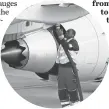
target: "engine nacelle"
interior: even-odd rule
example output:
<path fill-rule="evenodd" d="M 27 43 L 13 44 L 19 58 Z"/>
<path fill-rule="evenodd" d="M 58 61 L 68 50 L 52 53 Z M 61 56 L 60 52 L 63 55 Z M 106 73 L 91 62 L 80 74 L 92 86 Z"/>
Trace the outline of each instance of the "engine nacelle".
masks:
<path fill-rule="evenodd" d="M 56 60 L 57 53 L 57 49 L 55 41 L 53 37 L 49 31 L 47 30 L 42 29 L 28 34 L 25 34 L 22 39 L 17 40 L 17 44 L 15 44 L 16 42 L 14 41 L 5 43 L 5 48 L 6 49 L 2 50 L 2 58 L 5 62 L 9 64 L 9 66 L 13 67 L 17 69 L 27 70 L 29 71 L 41 73 L 44 73 L 50 70 L 53 66 Z M 13 60 L 13 59 L 16 59 L 17 57 L 17 60 Z M 15 50 L 16 48 L 17 52 Z M 9 54 L 10 51 L 10 56 Z M 14 51 L 14 56 L 13 54 Z M 22 48 L 23 46 L 23 50 Z M 13 61 L 12 63 L 12 59 Z M 16 47 L 13 47 L 14 46 Z M 14 57 L 16 58 L 13 58 Z"/>

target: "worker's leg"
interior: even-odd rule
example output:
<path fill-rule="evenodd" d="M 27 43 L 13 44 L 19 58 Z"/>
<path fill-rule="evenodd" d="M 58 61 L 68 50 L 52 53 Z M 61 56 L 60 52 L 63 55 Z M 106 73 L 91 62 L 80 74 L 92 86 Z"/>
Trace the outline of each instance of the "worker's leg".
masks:
<path fill-rule="evenodd" d="M 65 81 L 65 73 L 67 73 L 65 70 L 66 68 L 60 65 L 59 69 L 58 78 L 58 93 L 59 97 L 62 107 L 64 107 L 68 105 L 70 105 L 69 100 L 68 92 L 67 91 Z"/>
<path fill-rule="evenodd" d="M 58 89 L 59 100 L 60 98 L 61 106 L 64 107 L 70 105 L 69 98 L 67 93 L 67 89 L 60 89 L 59 91 Z"/>
<path fill-rule="evenodd" d="M 73 72 L 71 67 L 69 67 L 68 71 L 67 69 L 66 79 L 66 83 L 69 95 L 70 99 L 71 104 L 72 103 L 76 103 L 75 102 L 79 101 L 77 88 L 77 84 L 76 77 L 74 73 L 75 72 Z M 75 69 L 76 71 L 76 67 L 75 65 Z"/>
<path fill-rule="evenodd" d="M 79 101 L 78 97 L 78 93 L 76 89 L 74 90 L 70 90 L 68 91 L 70 98 L 70 103 L 71 105 Z"/>

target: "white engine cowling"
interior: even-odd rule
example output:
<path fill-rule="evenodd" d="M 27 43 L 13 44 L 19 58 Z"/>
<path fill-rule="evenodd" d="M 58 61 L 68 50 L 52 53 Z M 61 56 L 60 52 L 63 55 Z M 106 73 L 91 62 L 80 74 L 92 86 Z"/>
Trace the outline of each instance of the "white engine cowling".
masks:
<path fill-rule="evenodd" d="M 27 34 L 26 33 L 25 38 L 23 38 L 27 44 L 29 49 L 29 58 L 27 64 L 22 68 L 25 70 L 33 71 L 34 72 L 44 73 L 50 70 L 53 66 L 55 62 L 57 54 L 57 49 L 55 41 L 53 37 L 49 31 L 48 30 L 44 30 L 43 29 L 39 30 L 35 32 L 29 33 L 31 34 Z"/>

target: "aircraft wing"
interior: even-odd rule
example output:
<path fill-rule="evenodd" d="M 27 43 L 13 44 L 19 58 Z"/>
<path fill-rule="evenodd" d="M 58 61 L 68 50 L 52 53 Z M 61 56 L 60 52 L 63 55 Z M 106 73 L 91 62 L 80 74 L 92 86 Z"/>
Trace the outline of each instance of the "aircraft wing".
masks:
<path fill-rule="evenodd" d="M 39 28 L 41 25 L 38 23 L 42 23 L 42 25 L 43 27 L 43 23 L 53 25 L 59 23 L 63 23 L 68 21 L 75 20 L 82 17 L 87 15 L 88 14 L 89 14 L 86 10 L 74 4 L 65 4 L 62 6 L 59 5 L 61 4 L 50 4 L 44 5 L 36 4 L 38 5 L 34 5 L 26 9 L 13 20 L 10 25 L 6 32 L 6 34 L 4 38 L 4 42 L 9 40 L 9 41 L 14 39 L 18 39 L 16 38 L 25 31 L 27 32 L 35 29 L 40 25 Z M 27 28 L 23 27 L 23 22 L 21 21 L 28 21 L 35 22 L 36 24 L 36 26 L 30 27 L 26 29 Z M 18 28 L 19 26 L 19 30 Z"/>
<path fill-rule="evenodd" d="M 31 21 L 39 23 L 44 23 L 51 24 L 62 23 L 73 20 L 77 19 L 84 16 L 88 14 L 88 12 L 84 9 L 74 4 L 69 5 L 61 6 L 58 4 L 54 4 L 50 5 L 34 5 L 24 10 L 21 14 L 16 17 L 16 18 L 12 23 L 16 22 L 20 20 Z"/>

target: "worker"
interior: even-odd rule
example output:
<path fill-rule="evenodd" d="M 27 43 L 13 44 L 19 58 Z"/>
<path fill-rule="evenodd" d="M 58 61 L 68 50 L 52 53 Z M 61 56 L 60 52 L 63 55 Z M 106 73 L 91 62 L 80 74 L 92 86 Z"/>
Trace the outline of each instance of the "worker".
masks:
<path fill-rule="evenodd" d="M 73 29 L 68 29 L 65 34 L 63 34 L 63 30 L 60 27 L 60 25 L 56 25 L 56 28 L 55 33 L 58 37 L 60 44 L 58 51 L 58 53 L 56 63 L 60 64 L 59 65 L 58 80 L 58 93 L 59 97 L 62 107 L 69 106 L 67 105 L 72 105 L 77 102 L 79 101 L 78 93 L 77 89 L 76 78 L 75 74 L 72 69 L 71 64 L 68 59 L 66 54 L 61 44 L 64 44 L 64 48 L 65 46 L 67 50 L 68 49 L 70 53 L 73 60 L 75 61 L 74 58 L 77 54 L 79 50 L 79 46 L 77 42 L 74 37 L 76 34 L 75 30 Z M 73 65 L 77 71 L 76 64 L 76 63 L 73 64 Z"/>

